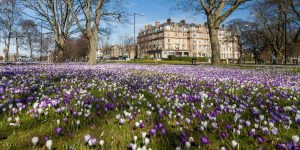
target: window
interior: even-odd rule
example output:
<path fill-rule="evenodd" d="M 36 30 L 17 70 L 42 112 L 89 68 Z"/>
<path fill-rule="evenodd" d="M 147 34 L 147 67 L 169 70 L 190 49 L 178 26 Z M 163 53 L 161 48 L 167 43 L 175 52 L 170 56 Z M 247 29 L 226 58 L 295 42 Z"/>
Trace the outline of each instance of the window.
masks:
<path fill-rule="evenodd" d="M 168 39 L 168 42 L 170 42 L 170 39 Z"/>
<path fill-rule="evenodd" d="M 198 42 L 194 40 L 193 42 L 194 44 Z"/>
<path fill-rule="evenodd" d="M 194 32 L 193 37 L 196 37 L 196 34 Z"/>
<path fill-rule="evenodd" d="M 168 49 L 171 49 L 171 44 L 168 44 Z"/>
<path fill-rule="evenodd" d="M 185 44 L 182 44 L 182 48 L 185 49 Z"/>
<path fill-rule="evenodd" d="M 187 56 L 190 54 L 188 52 L 184 52 L 184 55 Z"/>
<path fill-rule="evenodd" d="M 193 49 L 196 49 L 198 47 L 195 45 L 193 45 Z"/>

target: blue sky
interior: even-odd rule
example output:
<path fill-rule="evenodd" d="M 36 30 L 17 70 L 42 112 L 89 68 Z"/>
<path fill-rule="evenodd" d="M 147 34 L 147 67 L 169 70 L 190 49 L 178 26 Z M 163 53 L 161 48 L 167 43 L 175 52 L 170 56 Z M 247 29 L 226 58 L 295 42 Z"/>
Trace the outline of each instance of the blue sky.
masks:
<path fill-rule="evenodd" d="M 117 44 L 119 40 L 118 41 L 118 37 L 125 35 L 133 36 L 133 12 L 145 14 L 142 16 L 137 16 L 136 21 L 136 30 L 137 32 L 141 29 L 147 24 L 155 24 L 156 21 L 165 22 L 169 17 L 174 21 L 179 21 L 185 19 L 189 23 L 203 24 L 206 20 L 206 17 L 202 14 L 194 15 L 190 13 L 180 11 L 176 11 L 171 8 L 176 5 L 174 0 L 125 0 L 127 3 L 126 7 L 130 15 L 129 19 L 131 23 L 125 25 L 117 24 L 114 25 L 112 34 L 110 42 L 112 44 Z M 251 16 L 248 9 L 241 9 L 234 12 L 225 22 L 234 19 L 238 19 L 238 18 L 246 20 Z M 11 49 L 10 53 L 15 53 L 15 46 L 11 44 Z M 2 50 L 5 46 L 0 42 L 0 55 L 2 54 Z M 22 51 L 21 54 L 28 55 L 29 51 Z"/>

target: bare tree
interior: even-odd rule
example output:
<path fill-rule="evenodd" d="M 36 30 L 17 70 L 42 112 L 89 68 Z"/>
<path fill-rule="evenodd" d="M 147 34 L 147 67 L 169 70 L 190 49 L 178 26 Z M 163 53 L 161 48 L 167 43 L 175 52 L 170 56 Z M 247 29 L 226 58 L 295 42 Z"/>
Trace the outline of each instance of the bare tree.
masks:
<path fill-rule="evenodd" d="M 245 32 L 246 34 L 253 23 L 248 21 L 245 21 L 241 19 L 235 19 L 228 22 L 228 28 L 231 32 L 230 37 L 225 37 L 228 38 L 230 40 L 236 41 L 237 42 L 240 55 L 238 62 L 239 63 L 241 63 L 243 58 L 244 58 L 244 48 L 246 41 L 247 38 Z"/>
<path fill-rule="evenodd" d="M 111 55 L 111 50 L 112 52 L 111 45 L 110 46 L 109 42 L 111 39 L 111 33 L 107 34 L 105 34 L 100 37 L 99 40 L 99 46 L 101 49 L 103 56 L 103 60 L 104 58 L 105 57 L 110 57 Z"/>
<path fill-rule="evenodd" d="M 55 41 L 55 47 L 58 56 L 56 60 L 58 62 L 62 62 L 65 56 L 66 46 L 66 42 L 68 38 L 71 34 L 76 33 L 76 29 L 71 27 L 75 26 L 74 21 L 72 16 L 70 12 L 70 8 L 68 4 L 67 4 L 65 0 L 23 0 L 25 6 L 35 12 L 35 15 L 31 16 L 29 16 L 45 23 L 43 26 L 44 28 L 49 30 L 53 32 Z M 76 14 L 77 16 L 77 12 L 73 12 Z"/>
<path fill-rule="evenodd" d="M 17 24 L 14 28 L 14 33 L 13 35 L 15 39 L 16 56 L 17 59 L 19 56 L 19 49 L 22 45 L 23 35 L 22 36 L 22 31 L 21 31 L 22 29 L 21 24 L 23 20 L 19 20 Z"/>
<path fill-rule="evenodd" d="M 268 47 L 267 37 L 264 34 L 264 29 L 259 26 L 258 24 L 252 23 L 248 23 L 246 27 L 246 28 L 242 34 L 242 36 L 240 37 L 243 41 L 243 47 L 248 50 L 249 50 L 253 53 L 255 61 L 255 63 L 260 63 L 260 56 L 263 51 Z"/>
<path fill-rule="evenodd" d="M 297 21 L 295 21 L 298 25 L 298 29 L 294 37 L 293 42 L 296 43 L 300 41 L 300 1 L 292 0 L 286 0 L 288 1 L 288 5 L 289 5 L 292 11 L 295 15 L 295 20 Z"/>
<path fill-rule="evenodd" d="M 67 48 L 66 55 L 68 59 L 72 59 L 74 58 L 78 60 L 85 58 L 86 58 L 87 54 L 87 47 L 88 43 L 85 37 L 81 35 L 80 36 L 79 38 L 72 38 L 68 39 L 67 46 Z"/>
<path fill-rule="evenodd" d="M 30 50 L 30 58 L 33 58 L 33 51 L 37 48 L 39 43 L 39 38 L 38 38 L 39 33 L 37 27 L 37 26 L 34 21 L 30 20 L 23 20 L 21 24 L 22 28 L 22 34 L 24 38 L 23 45 L 26 48 Z"/>
<path fill-rule="evenodd" d="M 285 34 L 284 29 L 285 31 L 284 13 L 284 7 L 283 0 L 266 0 L 255 3 L 253 6 L 253 10 L 255 18 L 255 21 L 259 23 L 259 24 L 263 29 L 264 32 L 262 32 L 265 36 L 269 46 L 271 47 L 272 51 L 272 63 L 275 64 L 278 62 L 278 58 L 282 58 L 284 55 Z"/>
<path fill-rule="evenodd" d="M 122 57 L 123 56 L 125 55 L 123 54 L 128 54 L 129 57 L 130 51 L 130 45 L 131 47 L 134 43 L 134 38 L 132 36 L 128 35 L 123 35 L 119 37 L 119 43 Z"/>
<path fill-rule="evenodd" d="M 14 32 L 14 28 L 17 24 L 18 20 L 20 17 L 21 9 L 17 1 L 15 0 L 2 0 L 0 3 L 0 21 L 1 37 L 5 46 L 8 50 L 8 51 L 10 50 L 11 40 L 13 37 Z"/>
<path fill-rule="evenodd" d="M 88 42 L 88 52 L 89 64 L 96 64 L 96 54 L 100 29 L 100 24 L 101 20 L 106 21 L 104 22 L 115 20 L 121 21 L 122 18 L 124 13 L 122 8 L 123 3 L 122 0 L 67 0 L 68 3 L 74 18 L 79 29 Z M 76 12 L 79 12 L 84 15 L 81 17 L 77 15 L 76 16 Z M 83 18 L 84 22 L 80 20 Z"/>
<path fill-rule="evenodd" d="M 219 64 L 221 63 L 220 52 L 220 47 L 218 35 L 218 30 L 220 25 L 236 10 L 244 3 L 251 0 L 177 0 L 178 4 L 178 8 L 188 11 L 193 11 L 197 13 L 204 11 L 205 14 L 207 18 L 207 25 L 208 27 L 211 44 L 212 54 L 212 64 Z"/>

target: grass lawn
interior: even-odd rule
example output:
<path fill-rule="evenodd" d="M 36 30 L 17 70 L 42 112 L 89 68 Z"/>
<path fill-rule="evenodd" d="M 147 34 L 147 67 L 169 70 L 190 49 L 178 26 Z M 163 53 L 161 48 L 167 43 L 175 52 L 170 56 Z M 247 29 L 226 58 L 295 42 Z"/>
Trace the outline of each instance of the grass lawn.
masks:
<path fill-rule="evenodd" d="M 121 63 L 107 63 L 94 66 L 84 65 L 56 65 L 0 66 L 0 149 L 86 149 L 159 149 L 225 149 L 294 149 L 299 148 L 300 114 L 300 68 L 282 68 L 260 67 L 234 66 L 167 65 L 165 61 L 159 61 L 157 65 L 148 65 L 154 62 L 142 61 L 147 64 Z"/>

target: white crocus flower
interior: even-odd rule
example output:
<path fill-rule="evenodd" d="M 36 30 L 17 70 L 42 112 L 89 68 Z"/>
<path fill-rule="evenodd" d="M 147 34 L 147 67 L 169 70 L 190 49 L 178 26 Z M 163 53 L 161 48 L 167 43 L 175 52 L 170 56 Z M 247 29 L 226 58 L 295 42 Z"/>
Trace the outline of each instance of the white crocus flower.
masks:
<path fill-rule="evenodd" d="M 134 141 L 136 142 L 138 138 L 137 136 L 134 136 Z"/>
<path fill-rule="evenodd" d="M 101 147 L 104 145 L 104 140 L 100 140 L 99 143 Z"/>
<path fill-rule="evenodd" d="M 175 150 L 181 150 L 181 149 L 178 145 Z"/>
<path fill-rule="evenodd" d="M 91 135 L 88 134 L 84 136 L 84 142 L 87 143 L 88 143 L 89 139 L 90 141 Z"/>
<path fill-rule="evenodd" d="M 46 146 L 48 150 L 51 150 L 53 142 L 51 141 L 53 140 L 47 140 L 46 142 Z"/>
<path fill-rule="evenodd" d="M 231 141 L 231 145 L 234 149 L 235 148 L 239 149 L 239 145 L 237 141 L 233 140 Z"/>
<path fill-rule="evenodd" d="M 293 137 L 292 135 L 292 139 L 294 143 L 298 143 L 299 141 L 299 136 L 298 135 L 294 135 Z"/>
<path fill-rule="evenodd" d="M 33 145 L 36 146 L 38 144 L 39 138 L 37 137 L 33 137 L 32 140 Z"/>
<path fill-rule="evenodd" d="M 146 146 L 147 145 L 148 145 L 150 141 L 150 139 L 149 138 L 145 138 L 144 142 Z"/>
<path fill-rule="evenodd" d="M 191 146 L 191 144 L 188 140 L 185 144 L 185 145 L 188 150 Z"/>
<path fill-rule="evenodd" d="M 142 137 L 144 140 L 147 134 L 146 132 L 142 132 Z"/>

